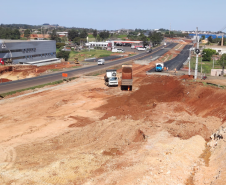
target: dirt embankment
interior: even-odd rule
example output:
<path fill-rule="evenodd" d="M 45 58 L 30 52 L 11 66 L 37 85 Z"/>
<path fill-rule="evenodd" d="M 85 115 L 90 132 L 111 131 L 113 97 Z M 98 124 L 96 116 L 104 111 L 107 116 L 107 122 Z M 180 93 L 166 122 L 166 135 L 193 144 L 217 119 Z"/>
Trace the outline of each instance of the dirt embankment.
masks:
<path fill-rule="evenodd" d="M 40 66 L 40 67 L 29 65 L 23 65 L 5 66 L 0 66 L 0 70 L 1 78 L 5 78 L 11 80 L 15 80 L 27 78 L 34 77 L 40 75 L 41 73 L 48 72 L 51 70 L 55 70 L 56 71 L 60 69 L 67 68 L 75 67 L 77 65 L 75 64 L 71 64 L 68 62 L 60 62 L 62 63 L 48 65 L 46 66 Z"/>

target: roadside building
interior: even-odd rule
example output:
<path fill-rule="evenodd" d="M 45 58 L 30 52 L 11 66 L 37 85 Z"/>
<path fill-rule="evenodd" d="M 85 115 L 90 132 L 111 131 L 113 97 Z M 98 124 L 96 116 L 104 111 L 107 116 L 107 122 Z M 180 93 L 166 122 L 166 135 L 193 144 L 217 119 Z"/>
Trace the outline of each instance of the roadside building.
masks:
<path fill-rule="evenodd" d="M 58 32 L 56 34 L 60 36 L 58 37 L 68 37 L 68 32 Z"/>
<path fill-rule="evenodd" d="M 56 58 L 56 41 L 50 40 L 42 40 L 44 41 L 38 40 L 0 40 L 0 58 L 2 62 L 3 60 L 6 65 L 6 63 L 13 64 L 20 64 L 41 65 L 47 65 L 45 64 L 60 62 L 58 58 Z"/>
<path fill-rule="evenodd" d="M 212 49 L 217 51 L 215 52 L 217 52 L 221 55 L 226 53 L 226 46 L 220 46 L 214 45 L 216 46 L 212 45 L 205 45 L 206 50 L 207 48 Z"/>

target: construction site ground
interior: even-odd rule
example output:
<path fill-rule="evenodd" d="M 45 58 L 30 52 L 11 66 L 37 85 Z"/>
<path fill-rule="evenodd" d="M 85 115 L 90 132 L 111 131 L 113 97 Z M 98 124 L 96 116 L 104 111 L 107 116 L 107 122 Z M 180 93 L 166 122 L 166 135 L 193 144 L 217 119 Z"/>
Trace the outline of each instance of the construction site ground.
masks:
<path fill-rule="evenodd" d="M 0 100 L 0 184 L 5 185 L 81 185 L 98 185 L 113 184 L 128 185 L 167 184 L 172 185 L 185 184 L 189 185 L 214 184 L 225 184 L 226 176 L 226 150 L 226 128 L 226 94 L 224 89 L 205 85 L 200 82 L 196 82 L 187 75 L 179 76 L 146 75 L 146 71 L 155 65 L 155 61 L 147 65 L 133 64 L 133 91 L 121 91 L 120 87 L 108 87 L 104 85 L 103 75 L 85 77 L 81 77 L 73 81 L 56 86 L 48 87 L 6 99 Z M 173 55 L 175 48 L 157 60 L 165 60 L 164 57 Z M 121 76 L 119 68 L 117 76 Z"/>

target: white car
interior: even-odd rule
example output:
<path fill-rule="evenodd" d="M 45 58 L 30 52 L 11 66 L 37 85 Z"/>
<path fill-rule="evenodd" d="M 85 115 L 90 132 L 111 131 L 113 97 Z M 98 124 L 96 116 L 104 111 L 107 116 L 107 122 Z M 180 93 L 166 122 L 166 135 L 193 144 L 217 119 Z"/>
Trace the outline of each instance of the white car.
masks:
<path fill-rule="evenodd" d="M 105 59 L 100 59 L 97 61 L 98 65 L 104 65 L 105 61 Z"/>
<path fill-rule="evenodd" d="M 123 53 L 124 51 L 124 50 L 120 48 L 119 48 L 112 49 L 112 52 L 119 52 Z"/>
<path fill-rule="evenodd" d="M 138 47 L 137 50 L 140 51 L 145 51 L 146 49 L 146 47 Z"/>

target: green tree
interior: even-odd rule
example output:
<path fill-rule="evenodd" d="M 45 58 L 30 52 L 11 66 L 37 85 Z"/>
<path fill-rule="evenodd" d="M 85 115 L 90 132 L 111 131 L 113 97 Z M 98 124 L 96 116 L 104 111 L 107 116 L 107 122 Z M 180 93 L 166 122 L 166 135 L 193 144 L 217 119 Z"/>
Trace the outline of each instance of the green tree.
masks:
<path fill-rule="evenodd" d="M 68 60 L 70 53 L 70 51 L 59 51 L 58 53 L 57 51 L 57 56 L 56 54 L 57 58 L 62 58 L 66 60 L 64 61 L 68 61 Z"/>
<path fill-rule="evenodd" d="M 109 38 L 109 34 L 110 36 L 109 31 L 104 30 L 104 31 L 99 33 L 100 38 L 103 40 L 104 40 L 108 38 Z"/>
<path fill-rule="evenodd" d="M 217 54 L 216 50 L 210 49 L 204 49 L 203 51 L 203 55 L 202 60 L 205 61 L 210 61 L 212 56 L 213 55 Z"/>
<path fill-rule="evenodd" d="M 201 38 L 201 40 L 205 40 L 205 35 L 202 35 Z"/>
<path fill-rule="evenodd" d="M 26 39 L 30 38 L 30 33 L 31 35 L 30 29 L 26 29 L 24 32 L 24 37 L 28 38 Z"/>
<path fill-rule="evenodd" d="M 139 36 L 139 40 L 143 41 L 143 46 L 149 45 L 148 44 L 148 39 L 143 33 Z"/>
<path fill-rule="evenodd" d="M 93 35 L 96 41 L 97 34 L 97 30 L 94 30 L 93 33 Z"/>
<path fill-rule="evenodd" d="M 209 36 L 208 39 L 208 40 L 211 44 L 213 41 L 212 36 Z"/>
<path fill-rule="evenodd" d="M 221 58 L 220 59 L 219 61 L 218 59 L 218 63 L 222 68 L 223 74 L 224 76 L 224 70 L 226 62 L 226 54 L 222 54 Z"/>
<path fill-rule="evenodd" d="M 101 39 L 99 35 L 97 35 L 96 41 L 99 41 L 97 42 L 101 41 Z"/>
<path fill-rule="evenodd" d="M 71 30 L 69 30 L 68 33 L 68 39 L 72 41 L 74 38 L 79 37 L 79 34 L 77 30 L 73 29 Z"/>
<path fill-rule="evenodd" d="M 86 30 L 84 29 L 83 29 L 79 36 L 82 38 L 87 38 L 88 34 Z"/>
<path fill-rule="evenodd" d="M 57 34 L 55 28 L 50 35 L 50 39 L 53 40 L 57 41 L 55 42 L 60 42 L 61 41 L 58 35 Z"/>
<path fill-rule="evenodd" d="M 164 37 L 163 36 L 160 32 L 157 32 L 153 31 L 155 32 L 150 32 L 149 35 L 150 41 L 152 42 L 153 46 L 156 45 L 160 44 Z"/>
<path fill-rule="evenodd" d="M 14 29 L 13 33 L 13 37 L 10 39 L 20 39 L 20 33 L 18 29 Z"/>

